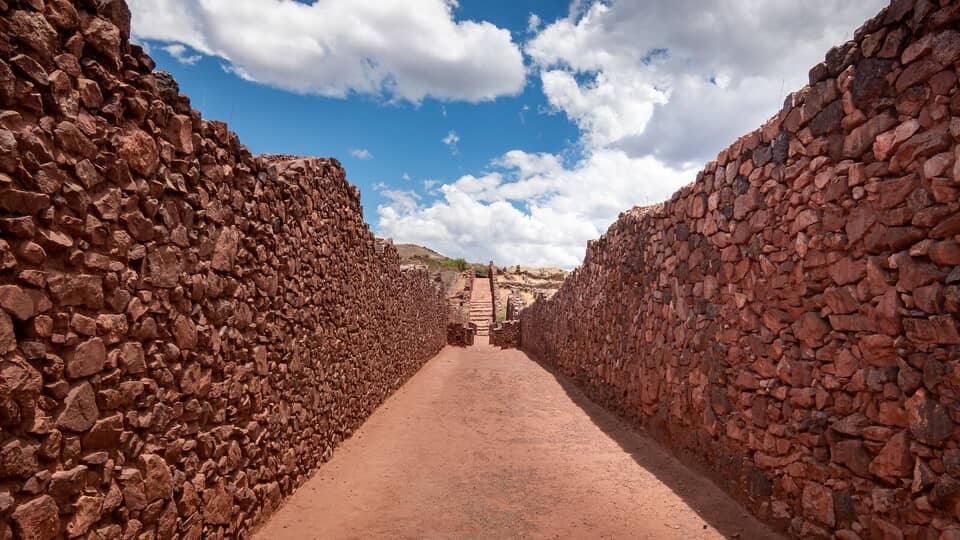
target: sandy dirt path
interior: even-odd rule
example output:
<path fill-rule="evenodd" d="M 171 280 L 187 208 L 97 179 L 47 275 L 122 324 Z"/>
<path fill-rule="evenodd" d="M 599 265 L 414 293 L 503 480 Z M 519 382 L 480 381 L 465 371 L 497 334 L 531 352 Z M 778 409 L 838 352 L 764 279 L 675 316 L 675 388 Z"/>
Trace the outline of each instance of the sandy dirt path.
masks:
<path fill-rule="evenodd" d="M 265 540 L 359 538 L 628 538 L 633 539 L 778 538 L 715 486 L 678 462 L 657 444 L 639 434 L 590 401 L 563 379 L 559 379 L 519 351 L 480 346 L 467 349 L 446 348 L 372 415 L 357 433 L 337 449 L 333 457 L 281 507 L 254 537 Z"/>

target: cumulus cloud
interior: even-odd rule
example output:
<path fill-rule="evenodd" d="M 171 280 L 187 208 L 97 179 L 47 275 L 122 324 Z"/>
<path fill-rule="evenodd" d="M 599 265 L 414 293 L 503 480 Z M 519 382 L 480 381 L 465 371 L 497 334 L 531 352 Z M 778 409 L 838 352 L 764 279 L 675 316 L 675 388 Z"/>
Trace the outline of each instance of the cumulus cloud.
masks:
<path fill-rule="evenodd" d="M 601 146 L 616 142 L 628 136 L 643 133 L 654 111 L 654 106 L 668 103 L 667 94 L 654 86 L 651 82 L 635 74 L 598 72 L 588 84 L 579 84 L 571 72 L 563 70 L 545 70 L 541 75 L 544 92 L 550 104 L 566 113 L 585 134 L 586 143 L 592 146 Z"/>
<path fill-rule="evenodd" d="M 454 256 L 512 264 L 574 266 L 580 263 L 587 241 L 601 235 L 622 210 L 663 200 L 684 184 L 693 181 L 697 170 L 723 148 L 779 110 L 786 93 L 804 86 L 808 70 L 833 45 L 848 39 L 860 24 L 880 10 L 885 0 L 827 0 L 811 3 L 747 0 L 713 3 L 700 0 L 604 1 L 572 0 L 566 17 L 547 25 L 530 18 L 539 31 L 525 46 L 550 107 L 565 115 L 579 127 L 582 158 L 568 164 L 560 155 L 512 151 L 494 160 L 487 172 L 466 175 L 439 188 L 441 198 L 429 204 L 379 206 L 379 231 L 400 241 L 422 243 Z"/>
<path fill-rule="evenodd" d="M 418 206 L 418 202 L 421 200 L 421 196 L 412 190 L 400 190 L 382 189 L 380 192 L 381 196 L 391 201 L 389 206 L 394 209 L 401 212 L 410 212 L 415 210 Z"/>
<path fill-rule="evenodd" d="M 184 45 L 178 44 L 173 44 L 162 47 L 162 49 L 179 62 L 186 65 L 194 65 L 202 59 L 202 55 L 198 54 L 188 54 L 188 50 Z"/>
<path fill-rule="evenodd" d="M 337 97 L 358 93 L 417 103 L 426 98 L 478 102 L 521 93 L 527 79 L 522 54 L 507 30 L 483 21 L 455 21 L 456 0 L 317 0 L 309 4 L 286 0 L 128 0 L 133 14 L 132 29 L 137 41 L 152 40 L 190 48 L 203 54 L 222 58 L 230 71 L 245 79 L 301 93 Z"/>
<path fill-rule="evenodd" d="M 369 160 L 373 158 L 373 154 L 369 150 L 364 148 L 354 149 L 350 150 L 350 154 L 354 157 L 361 160 Z"/>
<path fill-rule="evenodd" d="M 833 45 L 851 37 L 854 29 L 884 6 L 885 0 L 844 1 L 828 0 L 813 3 L 746 0 L 723 2 L 683 0 L 641 2 L 622 1 L 571 4 L 571 16 L 547 25 L 524 49 L 539 67 L 543 90 L 550 104 L 573 120 L 583 130 L 586 144 L 622 148 L 631 156 L 653 155 L 673 165 L 705 162 L 743 133 L 758 126 L 781 106 L 786 93 L 804 86 L 809 68 Z"/>
<path fill-rule="evenodd" d="M 572 267 L 581 261 L 587 241 L 601 235 L 620 211 L 633 204 L 649 204 L 666 198 L 675 188 L 693 177 L 694 170 L 672 170 L 653 158 L 631 158 L 619 150 L 601 150 L 566 168 L 558 156 L 547 153 L 538 154 L 514 150 L 495 160 L 486 175 L 465 175 L 453 182 L 439 187 L 441 198 L 430 204 L 385 204 L 378 207 L 378 231 L 400 242 L 411 242 L 429 246 L 449 256 L 511 264 Z"/>

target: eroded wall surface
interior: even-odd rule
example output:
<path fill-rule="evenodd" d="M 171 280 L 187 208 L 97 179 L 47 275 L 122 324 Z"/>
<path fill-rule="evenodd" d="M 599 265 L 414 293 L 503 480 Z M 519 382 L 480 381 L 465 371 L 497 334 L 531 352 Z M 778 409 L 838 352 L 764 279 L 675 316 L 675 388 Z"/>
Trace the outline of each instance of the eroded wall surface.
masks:
<path fill-rule="evenodd" d="M 958 320 L 960 313 L 960 159 L 960 95 L 957 84 L 960 3 L 898 0 L 860 28 L 852 41 L 833 49 L 810 72 L 810 86 L 790 96 L 778 115 L 725 150 L 689 184 L 662 205 L 626 211 L 601 239 L 590 243 L 585 260 L 551 300 L 540 300 L 522 313 L 522 348 L 572 378 L 597 400 L 639 422 L 683 456 L 695 458 L 728 490 L 761 517 L 778 523 L 800 538 L 942 538 L 960 538 L 960 374 Z"/>
<path fill-rule="evenodd" d="M 394 247 L 375 239 L 363 221 L 359 195 L 336 160 L 251 155 L 223 123 L 203 121 L 169 75 L 153 71 L 153 61 L 129 41 L 129 11 L 122 0 L 0 0 L 0 429 L 0 537 L 187 538 L 242 536 L 296 486 L 393 391 L 444 345 L 448 306 L 435 282 L 424 271 L 401 271 Z"/>

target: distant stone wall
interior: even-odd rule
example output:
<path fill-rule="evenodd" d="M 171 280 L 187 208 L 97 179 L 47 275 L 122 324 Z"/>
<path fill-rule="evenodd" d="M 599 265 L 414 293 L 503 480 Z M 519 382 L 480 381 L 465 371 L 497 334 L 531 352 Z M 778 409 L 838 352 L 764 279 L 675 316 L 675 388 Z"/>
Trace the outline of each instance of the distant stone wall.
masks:
<path fill-rule="evenodd" d="M 210 538 L 246 536 L 255 522 L 298 486 L 379 404 L 443 346 L 449 308 L 435 282 L 424 271 L 401 271 L 394 247 L 375 239 L 363 221 L 359 195 L 335 160 L 251 156 L 223 123 L 203 121 L 167 74 L 153 72 L 153 61 L 129 41 L 129 11 L 122 0 L 0 0 L 0 427 L 0 538 Z"/>
<path fill-rule="evenodd" d="M 451 309 L 449 323 L 467 323 L 470 319 L 470 304 L 472 296 L 472 289 L 475 276 L 475 271 L 471 269 L 461 273 L 464 285 L 462 291 L 454 297 L 448 298 L 451 304 Z"/>
<path fill-rule="evenodd" d="M 522 313 L 522 349 L 577 381 L 594 399 L 640 423 L 683 456 L 695 457 L 757 515 L 786 527 L 796 538 L 960 539 L 960 243 L 960 94 L 956 80 L 960 59 L 960 3 L 897 0 L 857 31 L 854 40 L 833 49 L 810 72 L 810 85 L 787 99 L 783 110 L 758 130 L 739 139 L 665 204 L 624 212 L 603 237 L 589 245 L 586 258 L 552 299 L 538 301 Z"/>
<path fill-rule="evenodd" d="M 510 321 L 505 321 L 495 326 L 491 331 L 490 344 L 503 348 L 516 348 L 520 347 L 521 329 L 519 319 Z"/>
<path fill-rule="evenodd" d="M 449 323 L 447 327 L 447 344 L 452 346 L 461 347 L 473 346 L 476 332 L 476 325 L 468 322 L 462 323 Z"/>
<path fill-rule="evenodd" d="M 516 294 L 512 294 L 507 300 L 506 313 L 506 320 L 510 321 L 515 320 L 519 320 L 521 312 L 524 306 L 522 298 Z"/>
<path fill-rule="evenodd" d="M 492 325 L 496 323 L 497 319 L 498 307 L 499 301 L 498 297 L 499 291 L 499 287 L 496 276 L 497 269 L 491 260 L 489 264 L 488 276 L 490 281 L 490 285 L 492 300 L 492 306 L 493 310 L 492 315 Z"/>

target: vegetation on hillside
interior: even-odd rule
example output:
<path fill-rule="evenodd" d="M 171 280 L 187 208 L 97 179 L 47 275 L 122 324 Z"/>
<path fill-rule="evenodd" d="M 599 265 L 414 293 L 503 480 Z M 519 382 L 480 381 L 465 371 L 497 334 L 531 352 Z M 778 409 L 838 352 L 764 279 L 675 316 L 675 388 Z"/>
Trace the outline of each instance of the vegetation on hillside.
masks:
<path fill-rule="evenodd" d="M 467 261 L 463 258 L 452 259 L 427 248 L 411 244 L 397 244 L 396 247 L 401 260 L 401 264 L 417 264 L 426 266 L 432 272 L 441 272 L 447 270 L 462 272 L 473 268 L 479 276 L 487 276 L 487 266 L 479 263 L 472 263 Z"/>

